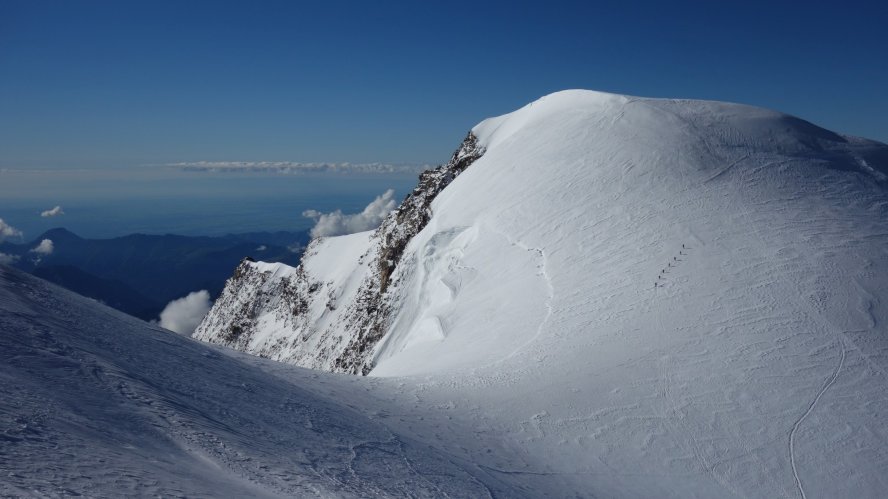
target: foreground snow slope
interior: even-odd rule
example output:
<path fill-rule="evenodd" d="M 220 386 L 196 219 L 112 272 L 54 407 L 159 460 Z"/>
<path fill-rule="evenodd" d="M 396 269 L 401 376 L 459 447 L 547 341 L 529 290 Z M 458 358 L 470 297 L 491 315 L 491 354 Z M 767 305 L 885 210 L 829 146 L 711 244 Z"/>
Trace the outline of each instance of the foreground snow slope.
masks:
<path fill-rule="evenodd" d="M 413 416 L 436 419 L 421 407 L 431 407 L 476 429 L 470 440 L 437 435 L 438 446 L 453 453 L 471 453 L 474 447 L 508 446 L 508 452 L 471 456 L 486 469 L 538 493 L 641 497 L 884 497 L 888 492 L 888 383 L 888 217 L 888 148 L 884 144 L 838 135 L 791 116 L 743 105 L 698 101 L 646 99 L 583 91 L 551 94 L 511 114 L 482 122 L 471 132 L 482 155 L 432 201 L 429 223 L 407 244 L 385 291 L 385 334 L 373 347 L 371 376 L 392 377 L 419 401 Z M 343 337 L 359 334 L 344 328 Z"/>
<path fill-rule="evenodd" d="M 490 494 L 522 494 L 458 456 L 447 456 L 386 426 L 372 404 L 355 408 L 369 384 L 346 383 L 337 376 L 288 367 L 277 375 L 264 371 L 262 359 L 239 360 L 194 341 L 144 323 L 21 272 L 0 265 L 0 473 L 0 497 L 66 497 L 80 495 L 92 497 L 152 496 L 177 497 L 314 497 L 427 496 L 483 497 Z"/>

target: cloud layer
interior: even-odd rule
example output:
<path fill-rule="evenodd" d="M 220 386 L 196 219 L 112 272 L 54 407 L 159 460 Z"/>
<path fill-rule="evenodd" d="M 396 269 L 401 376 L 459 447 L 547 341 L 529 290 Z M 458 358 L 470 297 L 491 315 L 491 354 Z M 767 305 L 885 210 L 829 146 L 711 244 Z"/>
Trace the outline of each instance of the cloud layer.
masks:
<path fill-rule="evenodd" d="M 193 292 L 184 297 L 170 301 L 160 314 L 159 326 L 178 333 L 190 336 L 210 309 L 212 305 L 208 291 L 204 290 Z"/>
<path fill-rule="evenodd" d="M 54 245 L 52 240 L 48 239 L 43 239 L 36 247 L 30 250 L 30 252 L 36 253 L 39 255 L 46 256 L 52 254 L 54 250 Z"/>
<path fill-rule="evenodd" d="M 8 265 L 13 263 L 19 260 L 20 257 L 17 255 L 8 254 L 0 252 L 0 264 L 4 264 Z"/>
<path fill-rule="evenodd" d="M 0 218 L 0 241 L 2 241 L 8 237 L 21 237 L 22 233 L 21 231 L 4 222 L 2 218 Z"/>
<path fill-rule="evenodd" d="M 170 163 L 162 166 L 174 167 L 185 171 L 206 172 L 243 172 L 288 174 L 318 172 L 351 173 L 401 173 L 416 174 L 433 167 L 432 165 L 369 163 L 337 163 L 315 162 L 308 163 L 296 162 L 279 162 L 261 161 L 257 162 L 207 161 L 191 162 Z"/>
<path fill-rule="evenodd" d="M 56 205 L 54 208 L 41 212 L 41 217 L 53 217 L 65 214 L 61 206 Z"/>
<path fill-rule="evenodd" d="M 305 217 L 314 219 L 316 223 L 311 232 L 312 238 L 334 236 L 361 232 L 377 228 L 388 214 L 395 208 L 394 190 L 390 189 L 370 203 L 361 213 L 353 214 L 343 214 L 340 209 L 330 213 L 322 213 L 315 210 L 306 210 L 301 214 Z"/>

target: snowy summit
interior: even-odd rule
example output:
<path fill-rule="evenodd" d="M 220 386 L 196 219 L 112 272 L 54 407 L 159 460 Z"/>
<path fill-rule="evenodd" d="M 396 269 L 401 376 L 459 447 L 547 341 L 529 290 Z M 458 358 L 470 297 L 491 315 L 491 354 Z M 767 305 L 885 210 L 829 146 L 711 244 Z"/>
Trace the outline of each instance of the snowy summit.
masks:
<path fill-rule="evenodd" d="M 228 353 L 176 336 L 164 337 L 138 324 L 124 324 L 126 342 L 102 350 L 102 361 L 76 353 L 100 339 L 69 340 L 101 326 L 99 305 L 70 333 L 53 323 L 30 327 L 28 298 L 11 298 L 15 287 L 59 294 L 4 270 L 3 318 L 22 338 L 15 348 L 52 342 L 75 371 L 94 361 L 103 367 L 90 389 L 120 392 L 118 410 L 140 421 L 160 421 L 145 442 L 115 452 L 153 457 L 170 450 L 155 443 L 173 441 L 192 464 L 177 476 L 160 459 L 150 469 L 161 486 L 174 478 L 205 493 L 212 472 L 267 494 L 559 497 L 883 497 L 887 492 L 888 338 L 888 145 L 828 131 L 795 117 L 755 107 L 708 101 L 651 99 L 573 90 L 551 94 L 507 115 L 483 121 L 473 128 L 448 163 L 421 175 L 418 187 L 373 231 L 314 240 L 299 268 L 244 260 L 194 335 L 197 339 L 317 370 L 368 375 L 342 377 Z M 128 347 L 147 343 L 161 356 L 182 348 L 195 369 L 183 380 L 141 372 L 148 360 L 127 357 Z M 15 449 L 52 457 L 52 453 L 22 430 Z M 265 390 L 282 390 L 286 382 L 301 389 L 277 407 Z M 31 487 L 27 470 L 16 469 L 11 492 Z M 47 427 L 72 408 L 63 405 L 39 423 Z M 3 358 L 3 375 L 15 380 L 22 370 Z M 305 444 L 284 445 L 295 434 L 312 436 Z M 250 402 L 223 409 L 244 390 Z M 332 445 L 336 452 L 324 454 L 313 445 Z M 193 390 L 197 402 L 175 395 Z M 122 459 L 124 469 L 139 466 Z"/>

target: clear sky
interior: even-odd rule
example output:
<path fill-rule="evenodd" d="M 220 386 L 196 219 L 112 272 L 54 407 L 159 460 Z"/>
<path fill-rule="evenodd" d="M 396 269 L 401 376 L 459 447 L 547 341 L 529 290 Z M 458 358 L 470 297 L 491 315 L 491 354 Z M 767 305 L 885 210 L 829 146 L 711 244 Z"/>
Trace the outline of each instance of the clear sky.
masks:
<path fill-rule="evenodd" d="M 1 0 L 0 5 L 0 168 L 126 166 L 185 161 L 368 161 L 437 163 L 446 159 L 470 127 L 484 118 L 513 110 L 545 94 L 567 88 L 586 88 L 645 96 L 701 98 L 742 102 L 786 111 L 837 131 L 888 142 L 888 9 L 883 2 L 699 2 L 526 2 L 224 1 L 83 1 Z"/>

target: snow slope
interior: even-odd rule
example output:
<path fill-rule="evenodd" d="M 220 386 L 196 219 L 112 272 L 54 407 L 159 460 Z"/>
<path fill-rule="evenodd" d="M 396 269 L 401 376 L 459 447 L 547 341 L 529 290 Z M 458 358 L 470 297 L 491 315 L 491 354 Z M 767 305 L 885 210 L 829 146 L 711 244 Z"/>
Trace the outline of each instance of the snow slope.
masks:
<path fill-rule="evenodd" d="M 155 496 L 174 497 L 482 497 L 492 494 L 522 494 L 457 456 L 448 456 L 399 433 L 378 416 L 379 411 L 355 407 L 369 384 L 354 384 L 340 376 L 290 367 L 267 366 L 274 362 L 226 353 L 140 321 L 11 268 L 0 267 L 0 497 L 68 497 L 82 495 L 93 497 Z"/>
<path fill-rule="evenodd" d="M 888 300 L 888 146 L 835 134 L 795 118 L 759 108 L 712 102 L 642 99 L 581 91 L 552 94 L 512 114 L 482 122 L 472 131 L 487 152 L 435 200 L 431 224 L 407 247 L 414 259 L 401 270 L 402 307 L 378 352 L 377 376 L 448 374 L 461 391 L 473 391 L 507 435 L 546 465 L 533 472 L 584 478 L 590 491 L 623 496 L 881 497 L 888 493 L 888 428 L 886 396 Z M 434 339 L 427 325 L 441 325 Z"/>
<path fill-rule="evenodd" d="M 888 145 L 829 132 L 797 118 L 768 110 L 728 103 L 639 98 L 585 91 L 567 91 L 549 95 L 511 114 L 484 121 L 471 131 L 483 154 L 431 201 L 429 223 L 406 245 L 383 296 L 388 304 L 384 335 L 373 346 L 371 376 L 396 382 L 392 404 L 415 398 L 413 433 L 447 452 L 465 455 L 484 469 L 537 495 L 627 497 L 884 497 L 888 492 L 888 419 L 888 364 L 885 326 L 888 322 Z M 474 429 L 470 439 L 426 433 L 430 421 L 449 418 Z M 472 454 L 477 448 L 497 448 L 500 452 Z M 341 337 L 360 334 L 345 327 Z"/>

